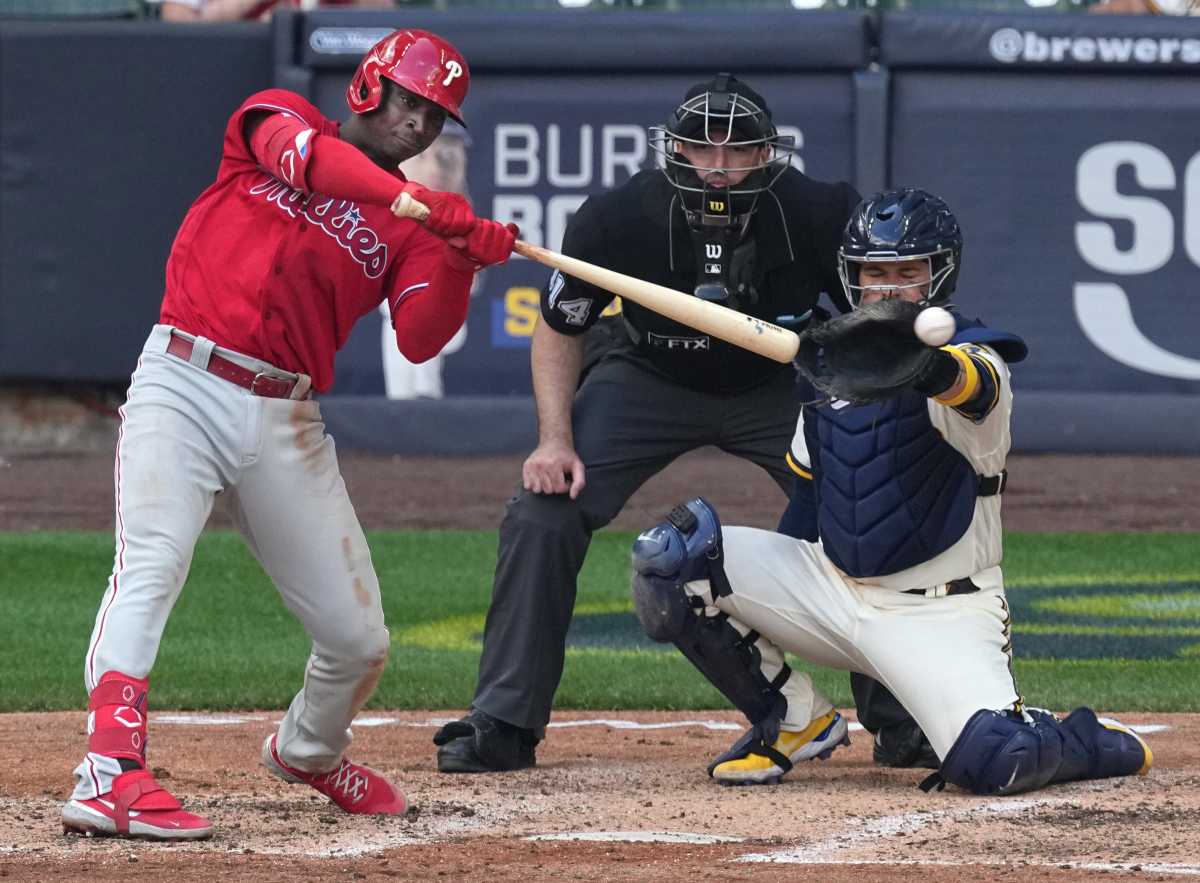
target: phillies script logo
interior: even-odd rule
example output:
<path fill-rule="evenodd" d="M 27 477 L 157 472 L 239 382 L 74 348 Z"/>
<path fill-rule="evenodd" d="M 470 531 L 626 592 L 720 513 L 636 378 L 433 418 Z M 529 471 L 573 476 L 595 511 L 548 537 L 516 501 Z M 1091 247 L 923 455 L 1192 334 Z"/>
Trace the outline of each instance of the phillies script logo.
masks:
<path fill-rule="evenodd" d="M 269 177 L 264 181 L 251 187 L 249 191 L 254 196 L 263 195 L 293 218 L 298 212 L 341 245 L 362 266 L 367 277 L 373 279 L 379 278 L 385 270 L 388 259 L 387 245 L 381 242 L 377 233 L 364 223 L 359 207 L 351 201 L 318 196 L 310 198 L 273 177 Z"/>

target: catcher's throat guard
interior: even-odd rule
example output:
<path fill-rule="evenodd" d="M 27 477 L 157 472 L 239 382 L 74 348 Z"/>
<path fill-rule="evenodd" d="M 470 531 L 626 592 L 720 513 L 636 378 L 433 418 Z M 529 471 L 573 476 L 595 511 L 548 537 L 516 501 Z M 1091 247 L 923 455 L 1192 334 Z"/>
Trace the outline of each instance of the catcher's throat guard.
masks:
<path fill-rule="evenodd" d="M 753 284 L 753 277 L 756 249 L 753 237 L 743 237 L 743 229 L 739 227 L 693 227 L 689 228 L 695 262 L 697 284 L 693 292 L 696 297 L 736 309 L 742 304 L 757 302 L 757 294 Z"/>

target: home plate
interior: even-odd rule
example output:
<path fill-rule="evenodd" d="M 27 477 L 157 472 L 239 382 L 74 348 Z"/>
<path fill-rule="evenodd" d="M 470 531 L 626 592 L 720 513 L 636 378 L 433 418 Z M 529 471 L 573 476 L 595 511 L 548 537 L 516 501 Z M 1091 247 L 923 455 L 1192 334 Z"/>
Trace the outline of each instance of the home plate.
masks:
<path fill-rule="evenodd" d="M 744 838 L 739 837 L 683 832 L 665 832 L 635 831 L 633 832 L 569 832 L 528 836 L 523 839 L 530 841 L 568 841 L 615 842 L 677 843 L 703 845 L 707 844 L 743 842 Z"/>

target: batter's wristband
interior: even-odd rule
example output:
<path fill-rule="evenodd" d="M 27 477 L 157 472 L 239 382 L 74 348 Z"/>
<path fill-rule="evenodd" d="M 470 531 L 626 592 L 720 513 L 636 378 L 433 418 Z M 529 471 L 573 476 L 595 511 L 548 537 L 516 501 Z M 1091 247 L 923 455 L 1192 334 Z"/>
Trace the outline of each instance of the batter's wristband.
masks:
<path fill-rule="evenodd" d="M 959 407 L 972 399 L 979 391 L 981 382 L 978 368 L 970 356 L 954 346 L 945 346 L 940 349 L 952 356 L 957 362 L 963 373 L 965 378 L 962 389 L 958 394 L 948 397 L 942 395 L 934 396 L 938 402 L 949 407 Z"/>

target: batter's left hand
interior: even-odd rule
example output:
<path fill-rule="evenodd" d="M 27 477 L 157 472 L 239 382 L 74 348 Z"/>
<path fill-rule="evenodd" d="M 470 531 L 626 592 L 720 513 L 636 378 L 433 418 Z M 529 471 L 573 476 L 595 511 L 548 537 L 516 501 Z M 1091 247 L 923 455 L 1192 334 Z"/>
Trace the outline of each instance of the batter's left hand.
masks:
<path fill-rule="evenodd" d="M 426 229 L 436 235 L 444 238 L 466 236 L 472 232 L 478 223 L 469 202 L 459 194 L 432 190 L 411 182 L 404 184 L 403 190 L 430 210 L 428 217 L 422 222 Z M 396 211 L 394 203 L 392 211 Z"/>
<path fill-rule="evenodd" d="M 478 268 L 505 263 L 512 252 L 520 228 L 513 224 L 502 225 L 498 222 L 486 219 L 479 219 L 474 228 L 465 238 L 454 238 L 448 243 Z"/>

